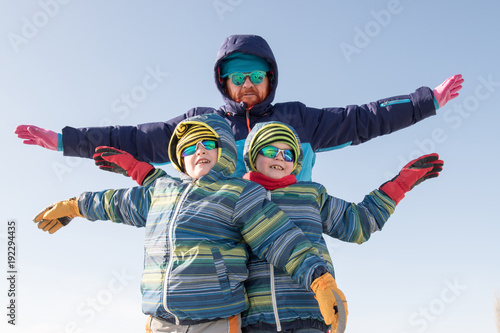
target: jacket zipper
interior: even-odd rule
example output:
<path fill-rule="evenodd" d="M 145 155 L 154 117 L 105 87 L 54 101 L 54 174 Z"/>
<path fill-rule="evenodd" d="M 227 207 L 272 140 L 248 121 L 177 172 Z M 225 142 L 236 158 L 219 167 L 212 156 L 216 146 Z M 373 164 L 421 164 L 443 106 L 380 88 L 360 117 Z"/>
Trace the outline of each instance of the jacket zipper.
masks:
<path fill-rule="evenodd" d="M 277 331 L 280 332 L 281 328 L 279 316 L 277 306 L 276 295 L 275 288 L 274 271 L 274 267 L 271 263 L 270 266 L 270 275 L 271 293 L 272 303 L 276 326 L 277 327 Z"/>
<path fill-rule="evenodd" d="M 273 312 L 275 317 L 275 321 L 278 333 L 279 331 L 280 333 L 281 329 L 281 328 L 279 316 L 277 306 L 276 296 L 275 287 L 274 270 L 274 266 L 271 264 L 269 264 L 270 270 L 270 275 L 271 295 L 272 300 Z M 271 193 L 272 192 L 268 190 L 267 192 L 267 196 L 270 201 L 272 201 Z"/>
<path fill-rule="evenodd" d="M 411 100 L 409 99 L 400 99 L 402 100 L 397 100 L 387 101 L 380 104 L 380 107 L 384 107 L 397 104 L 402 104 L 411 102 Z"/>
<path fill-rule="evenodd" d="M 174 225 L 180 210 L 181 205 L 190 189 L 194 185 L 191 182 L 186 188 L 182 194 L 177 204 L 173 217 L 169 226 L 168 234 L 170 251 L 169 258 L 169 263 L 165 272 L 165 276 L 163 288 L 163 305 L 165 310 L 174 316 L 176 325 L 179 325 L 180 321 L 176 315 L 169 311 L 167 304 L 167 289 L 168 285 L 167 281 L 173 264 L 173 255 L 174 251 L 173 246 L 173 233 Z"/>

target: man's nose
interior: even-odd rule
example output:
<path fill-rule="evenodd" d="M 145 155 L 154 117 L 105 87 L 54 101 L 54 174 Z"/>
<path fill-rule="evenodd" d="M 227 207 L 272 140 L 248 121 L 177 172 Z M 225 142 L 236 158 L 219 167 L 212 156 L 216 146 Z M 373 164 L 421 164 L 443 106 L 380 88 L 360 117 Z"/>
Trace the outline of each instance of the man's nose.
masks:
<path fill-rule="evenodd" d="M 249 76 L 247 76 L 246 75 L 245 80 L 242 86 L 245 87 L 250 87 L 254 85 L 251 81 Z"/>

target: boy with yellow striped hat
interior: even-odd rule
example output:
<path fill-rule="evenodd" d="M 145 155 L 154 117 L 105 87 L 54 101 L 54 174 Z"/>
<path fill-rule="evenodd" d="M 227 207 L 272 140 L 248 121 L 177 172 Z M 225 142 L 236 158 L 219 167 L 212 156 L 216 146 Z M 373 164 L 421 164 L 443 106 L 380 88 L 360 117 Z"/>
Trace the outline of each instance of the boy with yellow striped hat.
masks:
<path fill-rule="evenodd" d="M 248 171 L 243 178 L 257 182 L 266 188 L 270 197 L 305 234 L 330 265 L 330 272 L 334 272 L 331 258 L 322 233 L 347 242 L 363 243 L 368 240 L 372 233 L 382 228 L 394 210 L 396 205 L 413 186 L 428 178 L 436 177 L 442 169 L 443 162 L 439 160 L 437 153 L 423 156 L 411 162 L 393 179 L 367 195 L 361 203 L 355 204 L 330 196 L 322 185 L 314 182 L 297 182 L 296 175 L 301 171 L 303 153 L 299 137 L 291 126 L 278 122 L 257 123 L 249 134 L 245 142 L 244 155 L 245 163 Z M 249 278 L 245 283 L 250 303 L 250 307 L 242 313 L 243 332 L 270 332 L 306 329 L 310 332 L 326 332 L 330 329 L 316 303 L 314 292 L 316 286 L 312 286 L 312 291 L 304 290 L 287 276 L 285 272 L 269 265 L 251 253 L 249 264 Z M 347 305 L 343 296 L 343 302 L 337 302 L 337 312 L 331 326 L 332 332 L 344 332 L 347 315 Z M 335 279 L 326 277 L 317 280 L 318 285 L 324 282 L 336 286 Z M 321 281 L 329 279 L 333 281 Z"/>

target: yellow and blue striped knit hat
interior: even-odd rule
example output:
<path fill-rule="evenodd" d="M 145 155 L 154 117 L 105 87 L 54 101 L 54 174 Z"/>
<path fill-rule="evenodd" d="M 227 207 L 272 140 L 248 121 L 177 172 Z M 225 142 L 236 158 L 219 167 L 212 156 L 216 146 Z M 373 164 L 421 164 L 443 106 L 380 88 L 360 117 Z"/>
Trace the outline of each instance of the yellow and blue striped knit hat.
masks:
<path fill-rule="evenodd" d="M 177 141 L 175 149 L 175 155 L 177 159 L 178 166 L 181 171 L 185 171 L 184 160 L 181 154 L 184 149 L 189 146 L 193 145 L 202 140 L 213 140 L 217 141 L 217 137 L 215 135 L 206 125 L 200 124 L 181 124 L 176 128 L 175 134 Z"/>
<path fill-rule="evenodd" d="M 299 145 L 296 137 L 292 131 L 286 125 L 279 123 L 271 123 L 264 126 L 256 133 L 251 142 L 248 150 L 249 152 L 249 160 L 250 166 L 253 171 L 257 171 L 255 165 L 255 161 L 260 150 L 267 146 L 277 142 L 281 142 L 289 145 L 294 155 L 294 169 L 296 168 L 300 152 Z"/>

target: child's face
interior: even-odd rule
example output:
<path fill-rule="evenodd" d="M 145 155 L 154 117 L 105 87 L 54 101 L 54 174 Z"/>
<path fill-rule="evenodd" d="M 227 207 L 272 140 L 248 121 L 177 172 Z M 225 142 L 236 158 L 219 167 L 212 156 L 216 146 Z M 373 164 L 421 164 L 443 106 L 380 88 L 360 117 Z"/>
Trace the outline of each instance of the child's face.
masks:
<path fill-rule="evenodd" d="M 208 150 L 201 144 L 200 140 L 196 145 L 196 150 L 194 154 L 190 155 L 184 157 L 185 173 L 194 179 L 198 179 L 204 176 L 209 173 L 209 172 L 217 162 L 218 158 L 218 148 Z"/>
<path fill-rule="evenodd" d="M 258 172 L 262 173 L 266 176 L 274 179 L 278 179 L 282 178 L 291 174 L 293 170 L 294 162 L 288 162 L 284 160 L 283 152 L 279 152 L 274 158 L 269 158 L 262 155 L 258 154 L 255 162 L 255 166 Z M 292 149 L 288 144 L 280 142 L 275 142 L 270 145 L 280 149 Z"/>

